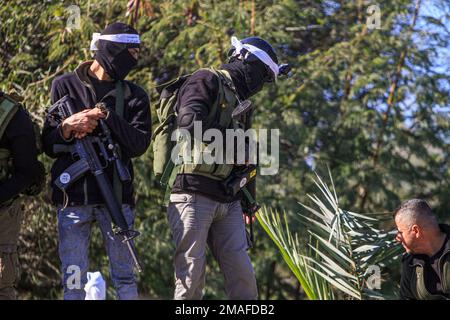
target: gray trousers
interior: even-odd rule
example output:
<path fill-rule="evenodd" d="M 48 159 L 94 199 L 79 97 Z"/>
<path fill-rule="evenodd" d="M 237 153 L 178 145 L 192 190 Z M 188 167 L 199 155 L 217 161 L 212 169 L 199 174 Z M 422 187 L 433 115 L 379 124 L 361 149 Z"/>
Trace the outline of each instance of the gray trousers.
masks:
<path fill-rule="evenodd" d="M 208 245 L 218 263 L 225 280 L 225 289 L 229 299 L 251 300 L 257 299 L 258 295 L 256 280 L 253 268 L 249 257 L 247 253 L 248 245 L 242 209 L 239 201 L 228 203 L 221 203 L 199 194 L 185 193 L 181 194 L 171 194 L 168 210 L 168 218 L 176 247 L 174 261 L 176 284 L 174 299 L 201 299 L 203 295 L 203 289 L 205 284 L 206 250 Z"/>

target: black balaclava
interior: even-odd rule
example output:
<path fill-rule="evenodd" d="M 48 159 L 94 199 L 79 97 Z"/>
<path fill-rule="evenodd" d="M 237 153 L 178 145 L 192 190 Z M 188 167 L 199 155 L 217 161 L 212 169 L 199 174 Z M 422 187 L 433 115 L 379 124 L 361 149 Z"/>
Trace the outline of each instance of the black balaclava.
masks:
<path fill-rule="evenodd" d="M 99 39 L 97 44 L 98 50 L 96 52 L 94 57 L 112 79 L 117 80 L 123 80 L 137 63 L 137 61 L 128 51 L 129 48 L 139 48 L 139 43 L 122 43 Z M 139 34 L 136 30 L 130 26 L 123 23 L 113 23 L 105 28 L 101 35 L 124 34 Z"/>
<path fill-rule="evenodd" d="M 233 59 L 230 63 L 224 64 L 221 67 L 229 72 L 237 91 L 240 98 L 243 99 L 247 99 L 262 90 L 268 70 L 264 63 L 260 61 L 244 62 L 237 59 Z"/>

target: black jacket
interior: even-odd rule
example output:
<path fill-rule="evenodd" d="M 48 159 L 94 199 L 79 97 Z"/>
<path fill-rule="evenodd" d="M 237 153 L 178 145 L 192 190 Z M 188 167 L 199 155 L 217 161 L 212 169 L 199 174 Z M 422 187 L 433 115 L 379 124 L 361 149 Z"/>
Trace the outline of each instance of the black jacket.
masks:
<path fill-rule="evenodd" d="M 219 91 L 219 81 L 218 77 L 208 70 L 200 70 L 191 75 L 182 86 L 178 95 L 176 110 L 178 114 L 177 119 L 177 123 L 178 127 L 188 130 L 193 135 L 193 121 L 202 121 L 202 130 L 204 131 L 211 128 L 206 125 L 206 119 L 214 102 L 217 98 Z M 224 203 L 231 202 L 242 198 L 241 192 L 234 196 L 226 195 L 224 188 L 221 182 L 204 176 L 192 174 L 178 174 L 175 180 L 172 190 L 173 193 L 193 192 L 202 194 L 216 201 Z M 240 84 L 245 81 L 239 73 L 233 72 L 233 70 L 228 70 L 238 91 L 242 87 Z M 248 187 L 253 195 L 255 194 L 255 184 L 253 180 Z M 218 124 L 210 126 L 220 130 Z M 186 123 L 192 123 L 192 126 L 186 126 Z"/>
<path fill-rule="evenodd" d="M 124 113 L 123 118 L 114 112 L 115 104 L 114 91 L 104 94 L 105 88 L 100 86 L 112 87 L 112 83 L 104 81 L 94 82 L 87 72 L 92 62 L 84 62 L 74 72 L 63 75 L 55 79 L 52 84 L 51 98 L 53 103 L 68 94 L 75 101 L 75 106 L 79 111 L 92 107 L 101 100 L 106 103 L 109 113 L 105 120 L 111 131 L 114 140 L 121 146 L 123 163 L 128 167 L 133 181 L 133 170 L 131 158 L 137 157 L 146 152 L 151 140 L 151 116 L 148 96 L 142 88 L 126 80 L 125 93 Z M 51 200 L 57 205 L 61 205 L 63 201 L 63 195 L 53 182 L 64 170 L 74 162 L 70 154 L 53 154 L 53 144 L 70 144 L 62 136 L 60 129 L 60 124 L 53 121 L 47 116 L 42 134 L 44 151 L 49 157 L 56 158 L 51 170 L 53 195 Z M 78 180 L 67 192 L 70 206 L 94 204 L 102 204 L 103 200 L 94 178 L 90 173 L 85 178 Z M 123 185 L 122 201 L 126 204 L 134 205 L 132 181 Z M 111 181 L 113 181 L 113 167 L 109 166 L 106 171 Z M 98 96 L 100 92 L 104 97 Z"/>
<path fill-rule="evenodd" d="M 420 265 L 424 268 L 425 272 L 424 274 L 425 286 L 430 293 L 435 294 L 443 294 L 439 292 L 433 292 L 429 289 L 436 287 L 436 281 L 442 281 L 439 279 L 434 279 L 427 275 L 427 269 L 432 268 L 427 262 L 429 256 L 417 254 L 404 254 L 402 261 L 402 271 L 400 289 L 400 299 L 407 300 L 415 300 L 419 299 L 416 288 L 417 282 L 416 266 Z M 447 238 L 441 255 L 441 259 L 450 259 L 450 226 L 445 224 L 440 225 L 441 230 L 447 234 Z M 440 269 L 442 271 L 442 264 Z"/>
<path fill-rule="evenodd" d="M 13 161 L 14 172 L 11 176 L 0 183 L 0 204 L 17 196 L 33 183 L 41 174 L 39 163 L 37 159 L 36 140 L 33 125 L 27 111 L 20 107 L 10 121 L 3 135 L 0 140 L 0 148 L 2 148 L 10 150 Z"/>

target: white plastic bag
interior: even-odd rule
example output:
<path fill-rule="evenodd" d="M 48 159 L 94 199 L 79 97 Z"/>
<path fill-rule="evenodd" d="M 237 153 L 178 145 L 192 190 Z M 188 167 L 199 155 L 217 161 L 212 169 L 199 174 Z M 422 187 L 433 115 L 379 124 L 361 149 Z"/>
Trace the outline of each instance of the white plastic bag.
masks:
<path fill-rule="evenodd" d="M 106 284 L 100 272 L 88 272 L 87 275 L 88 282 L 86 284 L 84 289 L 86 293 L 85 300 L 105 300 L 106 298 Z"/>

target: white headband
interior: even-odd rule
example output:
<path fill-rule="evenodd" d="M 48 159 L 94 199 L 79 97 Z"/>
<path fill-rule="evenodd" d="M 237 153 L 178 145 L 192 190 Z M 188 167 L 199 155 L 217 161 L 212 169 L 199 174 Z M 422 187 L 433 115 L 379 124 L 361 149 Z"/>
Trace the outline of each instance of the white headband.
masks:
<path fill-rule="evenodd" d="M 118 34 L 106 35 L 102 35 L 99 33 L 93 33 L 92 39 L 91 41 L 90 50 L 98 50 L 97 45 L 96 45 L 98 40 L 105 40 L 114 42 L 127 43 L 140 43 L 140 39 L 138 34 Z"/>
<path fill-rule="evenodd" d="M 232 45 L 235 49 L 236 54 L 240 54 L 242 49 L 246 49 L 249 52 L 253 54 L 260 60 L 265 64 L 274 72 L 275 78 L 275 80 L 279 73 L 279 67 L 265 51 L 255 46 L 248 44 L 244 44 L 235 37 L 233 36 L 231 39 L 231 43 Z"/>

